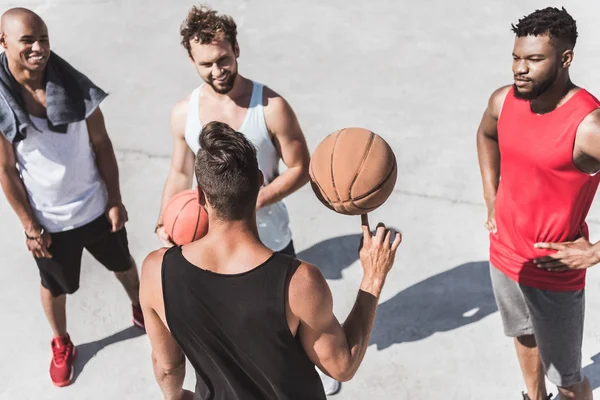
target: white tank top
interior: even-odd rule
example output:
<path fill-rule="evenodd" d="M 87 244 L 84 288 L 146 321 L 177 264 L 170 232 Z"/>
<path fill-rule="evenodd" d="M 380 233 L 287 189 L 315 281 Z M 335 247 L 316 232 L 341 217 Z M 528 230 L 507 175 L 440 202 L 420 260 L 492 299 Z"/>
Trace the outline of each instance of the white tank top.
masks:
<path fill-rule="evenodd" d="M 28 195 L 31 206 L 39 223 L 49 232 L 58 232 L 74 229 L 92 221 L 104 213 L 107 203 L 107 192 L 96 165 L 94 155 L 89 138 L 86 121 L 69 124 L 66 134 L 52 132 L 48 128 L 48 123 L 46 119 L 30 116 L 35 125 L 41 132 L 34 129 L 28 129 L 26 138 L 15 145 L 17 166 Z"/>
<path fill-rule="evenodd" d="M 243 133 L 256 148 L 259 167 L 264 176 L 266 185 L 274 180 L 279 174 L 279 163 L 280 157 L 270 137 L 265 121 L 262 102 L 263 96 L 263 85 L 253 81 L 253 89 L 250 103 L 243 122 L 237 131 Z M 283 202 L 278 202 L 257 210 L 257 224 L 260 238 L 263 243 L 273 251 L 283 250 L 291 241 L 291 232 L 289 228 L 289 217 L 286 207 Z M 202 124 L 199 118 L 199 97 L 202 85 L 193 91 L 190 98 L 187 116 L 185 135 L 185 139 L 190 149 L 196 154 L 200 148 L 199 141 L 199 136 L 202 129 Z"/>

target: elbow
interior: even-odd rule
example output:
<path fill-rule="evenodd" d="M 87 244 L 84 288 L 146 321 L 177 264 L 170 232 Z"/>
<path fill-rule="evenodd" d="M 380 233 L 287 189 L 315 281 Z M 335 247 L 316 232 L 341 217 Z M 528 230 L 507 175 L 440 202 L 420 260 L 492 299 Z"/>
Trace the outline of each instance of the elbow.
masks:
<path fill-rule="evenodd" d="M 309 168 L 310 162 L 306 162 L 300 169 L 298 181 L 299 181 L 299 186 L 301 187 L 308 183 L 310 178 Z"/>
<path fill-rule="evenodd" d="M 349 365 L 345 365 L 335 369 L 336 370 L 327 371 L 323 370 L 323 372 L 332 378 L 339 382 L 347 382 L 351 380 L 355 375 L 358 369 L 359 368 Z"/>
<path fill-rule="evenodd" d="M 329 376 L 337 381 L 342 383 L 350 381 L 355 375 L 357 371 L 338 371 L 340 372 L 328 374 Z"/>

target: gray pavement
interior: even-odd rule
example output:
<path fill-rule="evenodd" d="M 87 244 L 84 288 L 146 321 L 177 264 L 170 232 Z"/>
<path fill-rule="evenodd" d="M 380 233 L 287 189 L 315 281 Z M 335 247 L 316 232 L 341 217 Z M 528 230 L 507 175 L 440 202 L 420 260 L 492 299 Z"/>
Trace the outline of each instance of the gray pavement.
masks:
<path fill-rule="evenodd" d="M 548 3 L 536 0 L 445 1 L 441 0 L 353 2 L 349 1 L 227 0 L 210 4 L 238 20 L 241 51 L 240 72 L 267 84 L 288 99 L 297 113 L 312 150 L 326 134 L 346 126 L 365 126 L 385 137 L 396 153 L 399 165 L 397 187 L 387 203 L 370 217 L 401 229 L 406 236 L 382 297 L 371 346 L 357 375 L 335 398 L 340 400 L 435 399 L 517 399 L 523 386 L 511 341 L 504 337 L 491 290 L 486 261 L 488 247 L 474 133 L 489 96 L 496 87 L 511 82 L 512 21 Z M 192 3 L 180 1 L 24 0 L 18 4 L 37 10 L 49 25 L 53 49 L 111 93 L 103 108 L 120 164 L 122 192 L 130 215 L 128 230 L 132 254 L 138 262 L 159 245 L 152 232 L 168 167 L 171 144 L 168 123 L 170 107 L 200 83 L 179 42 L 178 27 Z M 149 341 L 131 326 L 128 299 L 116 280 L 86 253 L 80 290 L 68 300 L 69 332 L 79 348 L 76 382 L 68 388 L 53 388 L 48 377 L 51 335 L 39 302 L 37 269 L 25 246 L 21 227 L 4 198 L 0 196 L 1 249 L 0 400 L 41 399 L 160 399 L 160 393 L 152 374 Z M 353 303 L 362 273 L 354 251 L 358 244 L 359 218 L 338 215 L 321 206 L 308 185 L 288 199 L 296 248 L 302 257 L 320 266 L 333 289 L 336 316 L 343 321 Z M 575 82 L 600 96 L 599 1 L 572 0 L 562 2 L 579 23 L 580 36 L 572 73 Z M 588 280 L 587 317 L 583 352 L 585 370 L 595 389 L 600 385 L 600 321 L 595 312 L 600 306 L 600 270 L 591 269 Z M 589 219 L 593 239 L 600 240 L 600 204 L 595 205 Z M 193 388 L 193 373 L 189 368 L 185 387 Z M 0 11 L 17 4 L 1 1 Z"/>

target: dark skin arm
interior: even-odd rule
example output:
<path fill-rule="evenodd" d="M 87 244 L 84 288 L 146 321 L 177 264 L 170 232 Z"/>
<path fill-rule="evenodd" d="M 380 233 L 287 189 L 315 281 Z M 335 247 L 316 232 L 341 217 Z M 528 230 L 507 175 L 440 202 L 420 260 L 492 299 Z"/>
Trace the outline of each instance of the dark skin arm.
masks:
<path fill-rule="evenodd" d="M 28 248 L 36 258 L 41 258 L 43 257 L 52 258 L 48 250 L 51 244 L 51 239 L 49 233 L 41 234 L 42 228 L 35 217 L 28 198 L 27 193 L 16 167 L 16 159 L 13 145 L 0 133 L 0 184 L 9 203 L 19 219 L 25 231 L 26 235 L 35 239 L 26 239 L 26 243 Z"/>
<path fill-rule="evenodd" d="M 105 124 L 103 115 L 99 107 L 90 115 L 86 121 L 90 140 L 94 151 L 99 172 L 106 186 L 108 194 L 108 201 L 106 213 L 108 218 L 112 225 L 112 231 L 115 232 L 122 229 L 128 218 L 127 212 L 122 202 L 119 181 L 119 174 L 117 162 L 112 143 L 108 135 Z"/>
<path fill-rule="evenodd" d="M 557 272 L 575 269 L 586 269 L 600 263 L 600 242 L 593 244 L 583 237 L 572 242 L 556 243 L 536 243 L 535 247 L 541 249 L 546 249 L 555 250 L 556 252 L 548 256 L 541 257 L 533 261 L 540 268 Z M 580 124 L 577 131 L 574 149 L 574 161 L 576 165 L 582 172 L 590 174 L 594 173 L 600 169 L 600 109 L 589 114 Z"/>
<path fill-rule="evenodd" d="M 273 141 L 278 152 L 287 168 L 284 172 L 260 190 L 257 202 L 257 209 L 272 204 L 285 198 L 299 189 L 309 181 L 309 170 L 310 156 L 304 135 L 294 112 L 285 99 L 265 86 L 264 93 L 266 104 L 264 108 L 265 120 Z"/>
<path fill-rule="evenodd" d="M 487 209 L 487 218 L 485 226 L 490 232 L 495 233 L 497 230 L 495 218 L 495 202 L 500 176 L 500 154 L 498 142 L 498 136 L 497 125 L 502 106 L 510 87 L 506 86 L 495 91 L 490 98 L 477 131 L 477 146 L 478 156 L 483 185 L 484 197 Z"/>

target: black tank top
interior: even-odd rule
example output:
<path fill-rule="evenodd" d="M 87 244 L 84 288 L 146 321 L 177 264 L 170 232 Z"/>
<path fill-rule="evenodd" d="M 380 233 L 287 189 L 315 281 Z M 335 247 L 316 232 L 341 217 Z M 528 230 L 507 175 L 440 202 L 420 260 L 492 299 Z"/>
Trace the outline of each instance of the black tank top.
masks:
<path fill-rule="evenodd" d="M 276 253 L 260 266 L 241 274 L 223 275 L 199 268 L 188 262 L 183 256 L 180 247 L 174 246 L 165 253 L 162 266 L 162 284 L 166 319 L 171 333 L 195 369 L 197 380 L 194 400 L 326 400 L 324 390 L 314 365 L 307 356 L 299 340 L 292 335 L 286 319 L 286 301 L 289 279 L 300 263 L 291 257 Z"/>

